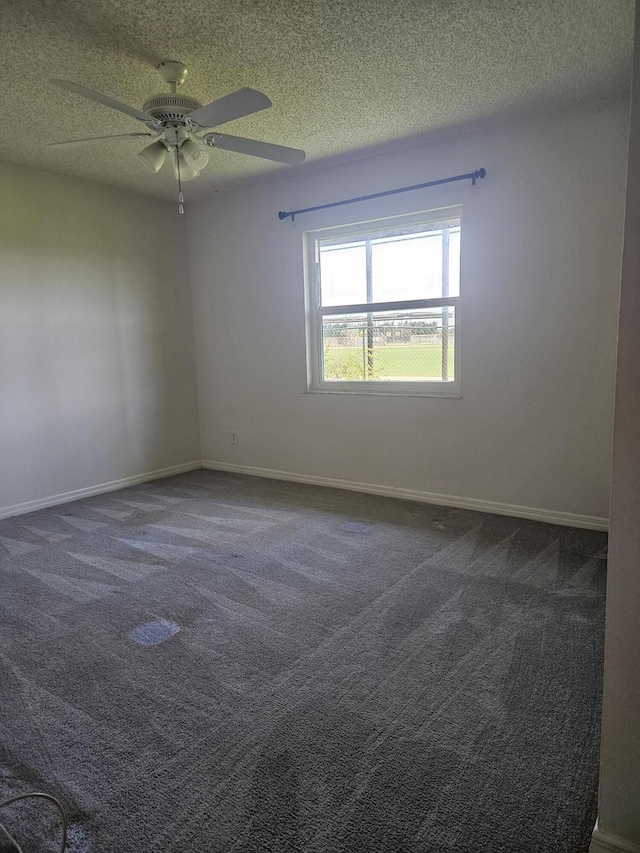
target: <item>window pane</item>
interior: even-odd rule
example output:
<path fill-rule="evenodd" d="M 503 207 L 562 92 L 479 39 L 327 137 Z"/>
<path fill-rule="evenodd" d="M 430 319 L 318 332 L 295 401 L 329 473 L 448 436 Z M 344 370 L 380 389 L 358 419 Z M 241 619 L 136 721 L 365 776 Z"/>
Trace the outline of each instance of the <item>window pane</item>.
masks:
<path fill-rule="evenodd" d="M 459 296 L 460 292 L 460 227 L 449 231 L 449 272 L 448 293 L 445 295 L 454 296 Z"/>
<path fill-rule="evenodd" d="M 406 312 L 378 312 L 371 314 L 324 316 L 323 321 L 323 368 L 325 381 L 453 381 L 455 377 L 454 348 L 455 307 L 449 307 Z"/>
<path fill-rule="evenodd" d="M 347 305 L 367 302 L 366 279 L 366 252 L 364 240 L 356 243 L 346 243 L 338 245 L 320 247 L 319 254 L 321 290 L 321 306 Z"/>
<path fill-rule="evenodd" d="M 423 235 L 412 234 L 372 241 L 372 274 L 373 290 L 372 301 L 376 302 L 415 299 L 440 298 L 443 294 L 442 285 L 442 232 L 438 231 Z"/>
<path fill-rule="evenodd" d="M 321 288 L 321 306 L 327 306 L 436 298 L 459 295 L 460 247 L 460 220 L 448 220 L 427 225 L 416 225 L 401 231 L 374 232 L 362 238 L 348 237 L 317 241 Z M 370 276 L 371 292 L 367 293 L 367 245 L 371 251 Z"/>

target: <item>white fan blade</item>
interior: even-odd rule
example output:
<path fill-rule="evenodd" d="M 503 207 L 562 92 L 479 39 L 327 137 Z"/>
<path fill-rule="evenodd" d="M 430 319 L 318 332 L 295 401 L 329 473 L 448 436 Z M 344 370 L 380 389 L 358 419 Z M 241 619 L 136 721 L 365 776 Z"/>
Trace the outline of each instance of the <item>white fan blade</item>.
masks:
<path fill-rule="evenodd" d="M 266 95 L 250 88 L 243 88 L 201 107 L 190 113 L 189 118 L 201 127 L 206 128 L 212 128 L 233 120 L 262 110 L 272 106 L 271 102 Z"/>
<path fill-rule="evenodd" d="M 153 135 L 150 133 L 131 133 L 129 134 L 121 134 L 113 135 L 70 140 L 60 142 L 48 143 L 46 147 L 72 147 L 81 146 L 88 143 L 110 139 L 139 138 L 148 138 Z"/>
<path fill-rule="evenodd" d="M 51 79 L 49 82 L 60 88 L 79 95 L 131 116 L 146 123 L 156 124 L 153 118 L 149 115 L 135 108 L 117 101 L 109 97 L 72 82 L 63 80 Z"/>
<path fill-rule="evenodd" d="M 213 141 L 213 147 L 262 158 L 290 165 L 298 164 L 304 161 L 306 154 L 301 150 L 230 135 L 214 133 L 206 136 Z"/>

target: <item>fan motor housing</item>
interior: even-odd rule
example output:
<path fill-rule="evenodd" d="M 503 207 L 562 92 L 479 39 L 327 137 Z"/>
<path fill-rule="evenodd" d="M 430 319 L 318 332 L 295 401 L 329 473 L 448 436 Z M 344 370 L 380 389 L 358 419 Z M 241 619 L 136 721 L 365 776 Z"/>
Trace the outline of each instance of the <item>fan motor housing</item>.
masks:
<path fill-rule="evenodd" d="M 178 94 L 163 93 L 155 96 L 145 102 L 142 109 L 156 120 L 162 122 L 174 122 L 183 123 L 185 118 L 188 114 L 202 106 L 200 102 L 193 98 Z"/>

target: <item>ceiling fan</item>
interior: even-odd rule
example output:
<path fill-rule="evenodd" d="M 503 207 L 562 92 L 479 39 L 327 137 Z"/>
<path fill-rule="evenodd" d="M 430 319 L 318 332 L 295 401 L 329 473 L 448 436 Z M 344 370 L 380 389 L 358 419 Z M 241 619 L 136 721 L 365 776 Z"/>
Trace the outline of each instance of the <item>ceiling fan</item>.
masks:
<path fill-rule="evenodd" d="M 177 93 L 177 87 L 183 83 L 188 73 L 186 66 L 179 61 L 167 60 L 158 65 L 158 70 L 172 91 L 154 96 L 145 102 L 140 110 L 70 81 L 54 79 L 49 81 L 58 87 L 97 102 L 135 118 L 146 126 L 147 131 L 49 143 L 52 148 L 74 147 L 109 139 L 146 138 L 155 140 L 138 153 L 144 165 L 153 172 L 158 172 L 169 155 L 175 176 L 179 184 L 179 212 L 183 214 L 182 182 L 196 178 L 209 161 L 210 150 L 216 148 L 262 158 L 290 165 L 301 163 L 305 158 L 305 151 L 250 139 L 219 133 L 212 129 L 233 120 L 269 108 L 272 104 L 267 95 L 250 88 L 243 88 L 203 106 L 194 98 Z"/>

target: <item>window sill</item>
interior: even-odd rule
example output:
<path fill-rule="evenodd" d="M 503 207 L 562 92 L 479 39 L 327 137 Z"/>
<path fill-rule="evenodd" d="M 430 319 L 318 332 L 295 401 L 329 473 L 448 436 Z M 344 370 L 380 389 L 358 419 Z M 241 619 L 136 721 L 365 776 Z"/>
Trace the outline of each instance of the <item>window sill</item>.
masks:
<path fill-rule="evenodd" d="M 384 396 L 423 397 L 453 399 L 461 399 L 462 395 L 459 389 L 448 389 L 446 390 L 405 388 L 396 390 L 391 388 L 387 389 L 377 387 L 369 389 L 359 388 L 323 388 L 308 388 L 304 393 L 310 394 L 333 395 Z"/>

